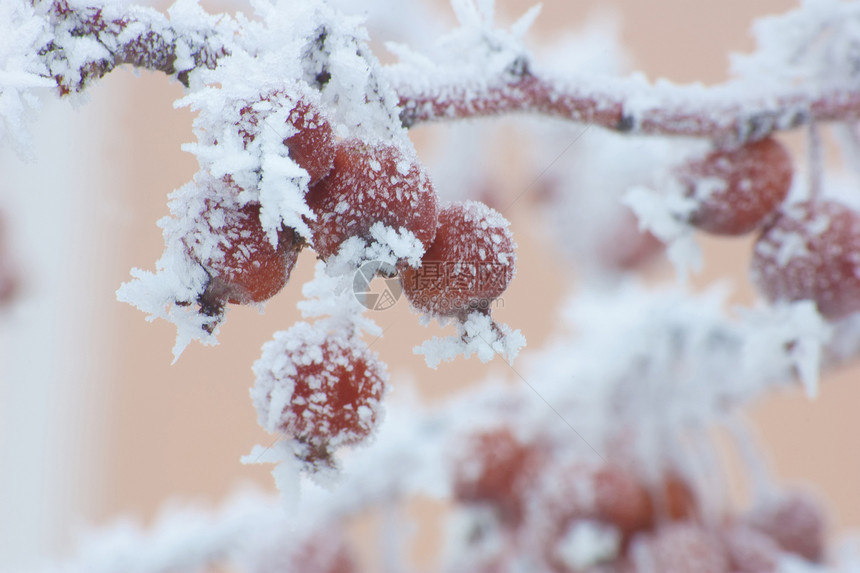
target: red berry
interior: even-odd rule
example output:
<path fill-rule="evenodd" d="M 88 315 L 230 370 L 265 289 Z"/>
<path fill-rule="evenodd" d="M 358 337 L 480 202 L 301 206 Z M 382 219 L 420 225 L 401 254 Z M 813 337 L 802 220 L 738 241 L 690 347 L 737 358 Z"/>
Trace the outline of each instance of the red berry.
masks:
<path fill-rule="evenodd" d="M 638 531 L 652 527 L 654 517 L 654 506 L 650 495 L 642 483 L 638 480 L 628 471 L 618 465 L 606 465 L 598 470 L 594 476 L 594 485 L 596 509 L 595 517 L 618 528 L 622 535 L 627 539 Z"/>
<path fill-rule="evenodd" d="M 793 171 L 791 158 L 784 146 L 775 139 L 769 137 L 732 150 L 717 150 L 699 160 L 683 166 L 678 173 L 679 180 L 687 187 L 688 194 L 698 202 L 696 208 L 690 216 L 689 223 L 709 233 L 724 235 L 740 235 L 756 229 L 784 200 L 790 188 Z"/>
<path fill-rule="evenodd" d="M 755 507 L 747 517 L 747 522 L 753 527 L 767 534 L 784 550 L 801 556 L 810 561 L 819 561 L 823 558 L 825 542 L 825 520 L 821 510 L 813 501 L 801 494 L 786 494 L 777 500 Z"/>
<path fill-rule="evenodd" d="M 532 485 L 541 464 L 542 454 L 534 445 L 521 442 L 508 429 L 502 429 L 481 433 L 467 438 L 464 454 L 457 462 L 454 479 L 454 494 L 456 499 L 469 503 L 489 503 L 497 509 L 502 520 L 511 523 L 519 523 L 522 517 L 524 497 Z"/>
<path fill-rule="evenodd" d="M 418 162 L 408 157 L 395 146 L 385 145 L 371 146 L 355 139 L 340 142 L 336 145 L 333 170 L 326 177 L 311 187 L 306 197 L 307 204 L 317 217 L 315 221 L 307 221 L 313 233 L 314 248 L 324 261 L 335 254 L 342 243 L 352 237 L 370 238 L 369 230 L 377 221 L 397 230 L 404 229 L 410 231 L 426 246 L 430 245 L 435 235 L 437 215 L 437 198 L 428 177 Z"/>
<path fill-rule="evenodd" d="M 304 101 L 299 101 L 291 111 L 288 122 L 297 129 L 297 133 L 285 139 L 284 143 L 289 149 L 290 156 L 296 163 L 307 171 L 310 177 L 310 184 L 314 184 L 325 177 L 333 168 L 335 151 L 333 130 L 327 120 L 316 110 Z"/>
<path fill-rule="evenodd" d="M 412 305 L 420 311 L 441 316 L 459 316 L 474 310 L 487 310 L 491 302 L 502 294 L 514 276 L 515 264 L 515 244 L 508 228 L 509 222 L 496 211 L 479 202 L 469 201 L 460 203 L 451 203 L 440 210 L 435 239 L 423 256 L 421 268 L 405 267 L 401 276 L 404 292 Z"/>
<path fill-rule="evenodd" d="M 200 301 L 204 308 L 208 306 L 216 310 L 226 302 L 233 304 L 246 304 L 263 302 L 278 293 L 288 281 L 292 269 L 296 262 L 301 244 L 299 238 L 292 229 L 284 227 L 278 232 L 278 247 L 273 247 L 259 220 L 260 204 L 251 203 L 239 208 L 226 208 L 220 205 L 212 206 L 205 216 L 210 230 L 217 242 L 215 249 L 206 259 L 200 261 L 210 275 L 210 280 Z M 185 241 L 188 248 L 193 252 L 200 243 L 200 237 L 188 237 Z"/>
<path fill-rule="evenodd" d="M 337 333 L 327 333 L 304 323 L 297 323 L 290 330 L 277 333 L 274 340 L 264 344 L 262 358 L 253 365 L 257 383 L 251 391 L 262 427 L 284 433 L 309 446 L 307 461 L 327 461 L 332 447 L 357 444 L 369 436 L 380 417 L 380 401 L 385 390 L 388 376 L 385 367 L 360 339 Z"/>
<path fill-rule="evenodd" d="M 611 463 L 595 467 L 581 464 L 556 466 L 551 472 L 545 472 L 546 479 L 542 480 L 529 516 L 531 528 L 538 532 L 544 544 L 544 558 L 558 571 L 568 571 L 558 553 L 558 546 L 578 524 L 587 522 L 616 531 L 620 554 L 624 555 L 631 541 L 637 533 L 652 529 L 655 517 L 653 501 L 648 491 L 636 476 L 620 465 Z"/>
<path fill-rule="evenodd" d="M 755 243 L 752 264 L 752 278 L 766 298 L 772 301 L 793 301 L 809 299 L 815 302 L 821 315 L 831 319 L 837 319 L 860 310 L 860 219 L 857 212 L 837 201 L 813 200 L 786 206 Z"/>
<path fill-rule="evenodd" d="M 684 479 L 675 472 L 671 471 L 664 476 L 662 483 L 662 491 L 656 491 L 655 498 L 658 516 L 667 518 L 671 520 L 679 520 L 687 518 L 695 514 L 697 510 L 697 503 L 695 495 Z"/>
<path fill-rule="evenodd" d="M 296 133 L 284 139 L 283 143 L 288 147 L 290 156 L 297 164 L 308 172 L 311 186 L 328 174 L 333 166 L 335 137 L 330 124 L 318 108 L 304 99 L 295 100 L 278 91 L 262 98 L 257 102 L 247 105 L 240 110 L 239 132 L 243 139 L 246 148 L 266 126 L 267 118 L 277 107 L 291 106 L 286 123 L 296 129 Z"/>

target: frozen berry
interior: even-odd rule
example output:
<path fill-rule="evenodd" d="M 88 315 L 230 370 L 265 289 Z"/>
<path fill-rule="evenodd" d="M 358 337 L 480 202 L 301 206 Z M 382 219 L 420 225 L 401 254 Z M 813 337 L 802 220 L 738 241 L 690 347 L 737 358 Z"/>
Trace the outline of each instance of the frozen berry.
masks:
<path fill-rule="evenodd" d="M 474 435 L 467 438 L 462 457 L 456 461 L 454 484 L 454 496 L 460 501 L 470 503 L 486 503 L 492 505 L 498 512 L 502 520 L 511 523 L 517 523 L 521 520 L 525 495 L 536 477 L 542 458 L 541 453 L 535 445 L 521 442 L 508 430 L 503 428 Z"/>
<path fill-rule="evenodd" d="M 544 558 L 558 570 L 567 571 L 559 554 L 559 544 L 566 545 L 565 540 L 583 524 L 588 524 L 590 530 L 607 533 L 612 532 L 615 539 L 615 552 L 623 555 L 631 542 L 639 533 L 653 528 L 655 515 L 653 501 L 648 491 L 638 477 L 617 463 L 609 463 L 596 466 L 574 463 L 557 466 L 545 472 L 528 512 L 529 526 L 537 532 L 544 547 Z"/>
<path fill-rule="evenodd" d="M 378 222 L 395 229 L 409 231 L 426 247 L 431 244 L 436 232 L 437 198 L 427 175 L 418 162 L 391 145 L 369 145 L 355 139 L 339 142 L 336 146 L 333 168 L 329 175 L 311 187 L 306 197 L 307 204 L 316 216 L 316 221 L 307 221 L 313 233 L 313 247 L 324 261 L 335 254 L 343 242 L 352 237 L 370 238 L 369 233 L 371 226 Z"/>
<path fill-rule="evenodd" d="M 327 175 L 333 166 L 335 138 L 330 124 L 318 108 L 305 99 L 294 99 L 280 92 L 275 92 L 243 107 L 240 111 L 239 132 L 246 147 L 255 140 L 262 130 L 275 128 L 268 124 L 270 116 L 280 108 L 288 107 L 289 111 L 285 122 L 297 131 L 283 140 L 283 144 L 289 149 L 289 156 L 301 167 L 307 171 L 312 185 Z"/>
<path fill-rule="evenodd" d="M 784 146 L 775 139 L 770 137 L 729 150 L 716 150 L 699 160 L 687 164 L 679 169 L 678 176 L 688 193 L 697 203 L 695 210 L 691 213 L 689 221 L 694 226 L 710 233 L 722 235 L 740 235 L 754 230 L 785 200 L 791 184 L 793 171 L 791 158 Z"/>
<path fill-rule="evenodd" d="M 501 214 L 479 202 L 449 203 L 440 210 L 435 239 L 423 256 L 421 268 L 406 267 L 401 275 L 404 292 L 412 305 L 420 311 L 441 316 L 460 316 L 476 310 L 487 311 L 491 303 L 503 293 L 514 276 L 515 264 L 515 244 L 508 228 L 509 223 Z"/>
<path fill-rule="evenodd" d="M 284 143 L 289 149 L 290 156 L 296 163 L 307 171 L 310 177 L 310 184 L 314 184 L 323 178 L 331 171 L 334 161 L 334 135 L 331 126 L 319 111 L 310 106 L 307 102 L 299 101 L 291 111 L 288 122 L 297 129 L 297 133 L 285 139 Z"/>
<path fill-rule="evenodd" d="M 679 520 L 687 518 L 695 514 L 697 510 L 697 503 L 695 495 L 685 480 L 675 472 L 670 471 L 662 478 L 662 489 L 658 489 L 654 494 L 657 515 L 672 520 Z"/>
<path fill-rule="evenodd" d="M 803 201 L 786 207 L 779 214 L 778 218 L 769 225 L 755 244 L 752 265 L 752 279 L 769 301 L 784 301 L 811 300 L 815 302 L 821 315 L 831 319 L 837 319 L 860 310 L 860 218 L 856 211 L 838 202 L 827 200 Z"/>
<path fill-rule="evenodd" d="M 654 506 L 650 495 L 642 483 L 623 467 L 612 464 L 608 464 L 598 470 L 594 476 L 594 486 L 596 510 L 595 517 L 617 527 L 626 539 L 636 532 L 651 527 L 654 519 Z"/>
<path fill-rule="evenodd" d="M 264 344 L 262 357 L 253 365 L 256 382 L 251 394 L 262 426 L 270 431 L 283 433 L 308 446 L 306 461 L 328 463 L 331 448 L 359 443 L 370 435 L 381 416 L 381 399 L 386 387 L 388 375 L 385 367 L 360 339 L 340 333 L 327 333 L 301 321 L 288 330 L 276 333 L 274 340 Z"/>
<path fill-rule="evenodd" d="M 211 276 L 199 303 L 204 307 L 216 309 L 225 303 L 238 304 L 260 303 L 267 300 L 279 292 L 288 281 L 292 269 L 296 262 L 301 244 L 299 238 L 292 229 L 284 227 L 279 231 L 277 247 L 273 246 L 261 225 L 259 217 L 260 205 L 254 202 L 238 208 L 229 208 L 214 204 L 205 215 L 209 230 L 216 243 L 205 258 L 199 261 Z M 202 252 L 201 243 L 209 243 L 198 236 L 190 236 L 185 238 L 186 246 L 194 253 Z"/>

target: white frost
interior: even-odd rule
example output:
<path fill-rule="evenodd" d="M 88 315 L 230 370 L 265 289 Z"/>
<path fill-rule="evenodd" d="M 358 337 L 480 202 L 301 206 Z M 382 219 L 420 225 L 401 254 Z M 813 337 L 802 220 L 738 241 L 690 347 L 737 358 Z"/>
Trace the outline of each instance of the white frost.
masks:
<path fill-rule="evenodd" d="M 435 337 L 414 348 L 416 354 L 424 355 L 427 365 L 435 369 L 444 361 L 451 361 L 461 355 L 468 359 L 474 354 L 484 363 L 488 362 L 498 355 L 507 362 L 512 362 L 527 342 L 519 330 L 513 331 L 508 325 L 495 323 L 490 316 L 480 312 L 474 312 L 468 316 L 465 322 L 455 322 L 457 334 L 445 338 Z"/>
<path fill-rule="evenodd" d="M 569 527 L 556 546 L 556 555 L 569 567 L 573 570 L 582 570 L 605 561 L 613 561 L 618 554 L 621 544 L 621 536 L 618 529 L 600 522 L 587 520 L 577 520 Z"/>

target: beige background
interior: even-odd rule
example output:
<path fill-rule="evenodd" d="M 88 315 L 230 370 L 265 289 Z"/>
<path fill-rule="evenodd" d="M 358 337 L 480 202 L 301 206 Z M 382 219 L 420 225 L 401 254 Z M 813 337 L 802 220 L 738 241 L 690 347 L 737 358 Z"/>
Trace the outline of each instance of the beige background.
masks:
<path fill-rule="evenodd" d="M 85 348 L 92 355 L 86 393 L 94 406 L 85 411 L 86 479 L 66 493 L 81 499 L 56 538 L 55 547 L 68 546 L 71 525 L 79 521 L 102 522 L 123 513 L 148 521 L 163 500 L 179 496 L 216 504 L 245 480 L 273 488 L 267 466 L 243 466 L 237 461 L 257 443 L 269 443 L 272 438 L 259 429 L 247 392 L 253 380 L 249 369 L 264 341 L 299 318 L 294 304 L 313 267 L 313 255 L 305 252 L 288 288 L 267 305 L 264 315 L 243 307 L 232 311 L 216 348 L 193 345 L 171 366 L 174 328 L 164 322 L 148 323 L 139 311 L 115 301 L 112 291 L 127 278 L 130 267 L 152 268 L 163 247 L 156 219 L 167 214 L 165 195 L 188 180 L 197 168 L 191 155 L 178 151 L 181 144 L 192 140 L 190 111 L 171 108 L 182 89 L 159 75 L 121 71 L 96 88 L 92 102 L 79 114 L 111 113 L 99 144 L 111 164 L 110 181 L 100 181 L 111 195 L 107 207 L 91 209 L 92 223 L 101 235 L 99 257 L 77 300 L 90 314 L 95 334 Z M 775 396 L 751 410 L 776 472 L 788 482 L 813 483 L 833 509 L 835 531 L 860 527 L 860 455 L 857 407 L 860 402 L 860 374 L 856 368 L 828 375 L 820 398 L 812 404 L 798 392 Z M 623 18 L 623 38 L 638 66 L 652 78 L 666 77 L 676 81 L 718 82 L 725 77 L 727 52 L 751 49 L 748 27 L 754 17 L 794 5 L 787 0 L 698 2 L 629 0 L 615 3 Z M 532 347 L 545 341 L 568 272 L 559 272 L 556 256 L 533 231 L 532 215 L 526 204 L 509 214 L 520 249 L 517 279 L 507 293 L 500 319 L 523 330 Z M 504 365 L 460 361 L 431 372 L 410 349 L 429 334 L 401 304 L 378 320 L 387 333 L 373 348 L 390 366 L 394 384 L 414 384 L 429 401 L 482 378 L 488 371 L 504 372 Z M 715 277 L 734 277 L 739 287 L 737 301 L 750 301 L 752 293 L 745 280 L 750 240 L 707 240 L 707 271 L 696 283 L 706 284 Z M 546 1 L 535 33 L 551 35 L 564 27 L 578 24 L 596 2 Z M 514 196 L 534 178 L 533 173 L 514 170 L 499 193 Z M 499 3 L 503 22 L 523 12 L 531 3 L 518 0 Z M 517 165 L 516 141 L 501 165 Z"/>

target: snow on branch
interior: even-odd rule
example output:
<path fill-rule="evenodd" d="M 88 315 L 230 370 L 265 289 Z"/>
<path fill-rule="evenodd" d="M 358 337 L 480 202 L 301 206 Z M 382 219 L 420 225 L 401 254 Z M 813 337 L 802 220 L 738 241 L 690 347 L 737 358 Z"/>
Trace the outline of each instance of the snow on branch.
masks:
<path fill-rule="evenodd" d="M 303 515 L 303 529 L 297 530 L 295 521 L 289 518 L 275 499 L 252 490 L 237 493 L 215 511 L 187 504 L 167 506 L 160 513 L 150 529 L 144 529 L 132 520 L 126 519 L 100 529 L 85 532 L 75 558 L 65 563 L 55 564 L 43 571 L 70 573 L 164 573 L 172 571 L 196 571 L 218 566 L 229 566 L 231 570 L 255 571 L 274 570 L 305 570 L 334 559 L 337 552 L 343 549 L 337 524 L 325 523 L 323 514 L 312 518 Z M 324 530 L 327 544 L 320 547 L 316 540 Z"/>
<path fill-rule="evenodd" d="M 678 85 L 662 80 L 652 83 L 640 75 L 620 79 L 591 74 L 556 76 L 538 68 L 519 40 L 534 17 L 530 11 L 508 32 L 466 22 L 443 42 L 441 50 L 427 56 L 414 54 L 398 45 L 394 51 L 402 61 L 386 70 L 400 98 L 401 120 L 407 128 L 424 122 L 516 113 L 540 114 L 601 126 L 622 133 L 653 134 L 704 137 L 727 144 L 759 139 L 777 131 L 823 121 L 860 119 L 860 91 L 857 86 L 855 54 L 859 44 L 854 30 L 860 20 L 860 8 L 854 3 L 825 3 L 805 2 L 795 11 L 761 20 L 754 27 L 760 48 L 753 54 L 732 60 L 736 78 L 720 86 Z M 470 33 L 475 45 L 468 51 L 459 50 Z"/>
<path fill-rule="evenodd" d="M 223 16 L 218 17 L 206 14 L 195 2 L 179 2 L 170 9 L 170 19 L 153 9 L 136 6 L 123 6 L 109 3 L 97 4 L 80 4 L 72 0 L 54 0 L 50 2 L 36 2 L 35 7 L 50 23 L 51 33 L 40 46 L 35 47 L 44 64 L 43 76 L 53 78 L 62 95 L 79 92 L 120 65 L 129 64 L 138 68 L 162 72 L 174 77 L 187 87 L 190 73 L 199 68 L 213 69 L 218 59 L 231 53 L 228 38 L 233 29 L 231 20 Z"/>
<path fill-rule="evenodd" d="M 781 62 L 782 53 L 774 53 L 768 40 L 801 17 L 810 22 L 799 44 L 826 28 L 839 53 L 848 53 L 854 44 L 840 26 L 822 20 L 810 5 L 758 26 L 762 50 L 746 58 L 736 58 L 735 68 L 746 76 L 719 86 L 680 86 L 661 81 L 652 84 L 639 75 L 628 78 L 556 77 L 537 70 L 520 41 L 538 12 L 532 9 L 508 31 L 492 29 L 492 14 L 460 13 L 461 27 L 447 37 L 442 49 L 471 56 L 452 68 L 448 59 L 424 58 L 401 46 L 390 46 L 403 62 L 383 71 L 399 96 L 401 122 L 406 128 L 429 121 L 515 113 L 534 113 L 598 125 L 619 132 L 707 137 L 722 142 L 746 141 L 814 122 L 860 119 L 860 93 L 848 62 L 834 62 L 808 54 L 802 65 L 828 77 L 810 89 L 791 73 L 793 62 Z M 188 87 L 190 73 L 196 69 L 213 69 L 219 59 L 230 54 L 240 23 L 225 15 L 208 15 L 194 2 L 177 2 L 169 11 L 169 19 L 153 9 L 110 4 L 79 3 L 75 0 L 56 0 L 34 3 L 35 10 L 49 21 L 48 31 L 34 48 L 44 68 L 37 74 L 55 81 L 62 95 L 76 93 L 122 64 L 167 73 Z M 857 21 L 857 9 L 845 8 L 844 21 Z M 761 82 L 763 65 L 770 62 L 773 77 Z M 846 71 L 834 78 L 833 67 Z"/>

